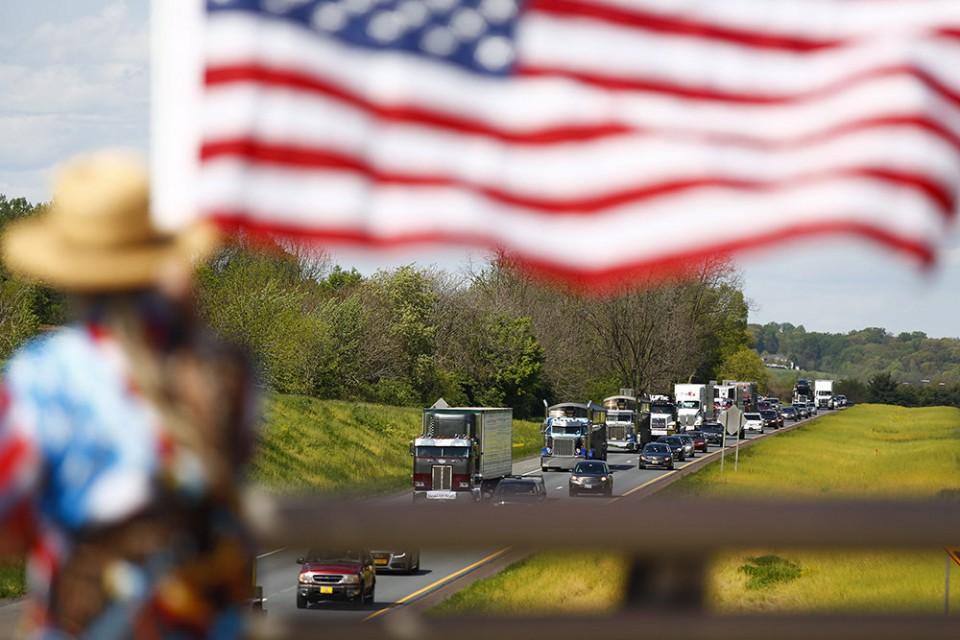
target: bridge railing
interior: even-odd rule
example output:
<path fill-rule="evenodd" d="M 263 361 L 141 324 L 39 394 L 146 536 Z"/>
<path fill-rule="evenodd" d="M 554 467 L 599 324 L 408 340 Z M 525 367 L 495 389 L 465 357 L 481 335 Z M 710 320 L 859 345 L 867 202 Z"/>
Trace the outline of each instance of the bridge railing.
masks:
<path fill-rule="evenodd" d="M 960 638 L 960 617 L 881 614 L 716 615 L 708 612 L 705 589 L 709 559 L 719 552 L 742 549 L 878 550 L 937 549 L 960 543 L 960 503 L 950 500 L 884 502 L 872 501 L 774 501 L 650 498 L 642 500 L 624 499 L 617 509 L 600 502 L 561 502 L 524 506 L 378 504 L 371 502 L 343 502 L 304 497 L 257 497 L 250 500 L 250 512 L 263 544 L 321 548 L 428 548 L 432 549 L 597 550 L 618 551 L 633 559 L 620 611 L 610 615 L 569 617 L 557 615 L 524 617 L 440 618 L 414 615 L 403 608 L 368 622 L 323 618 L 322 629 L 325 637 L 416 639 L 595 638 L 710 638 L 723 639 L 824 638 L 849 639 Z M 257 619 L 256 637 L 299 637 L 319 631 L 318 622 L 303 616 L 287 620 L 268 614 Z"/>

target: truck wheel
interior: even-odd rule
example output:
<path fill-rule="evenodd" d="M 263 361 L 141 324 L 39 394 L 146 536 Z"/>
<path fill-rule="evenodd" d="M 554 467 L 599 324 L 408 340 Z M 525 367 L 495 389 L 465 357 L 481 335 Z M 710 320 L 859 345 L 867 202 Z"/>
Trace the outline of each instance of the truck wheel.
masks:
<path fill-rule="evenodd" d="M 298 593 L 296 599 L 296 605 L 298 609 L 304 609 L 307 607 L 308 603 L 307 599 L 303 596 Z"/>

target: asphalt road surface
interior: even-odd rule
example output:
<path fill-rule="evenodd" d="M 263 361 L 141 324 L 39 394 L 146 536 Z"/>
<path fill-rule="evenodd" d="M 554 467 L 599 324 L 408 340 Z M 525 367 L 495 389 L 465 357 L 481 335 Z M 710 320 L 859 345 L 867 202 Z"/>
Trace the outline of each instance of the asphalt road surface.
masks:
<path fill-rule="evenodd" d="M 472 571 L 499 554 L 496 549 L 479 550 L 474 552 L 421 550 L 421 570 L 415 576 L 378 574 L 375 603 L 361 606 L 341 603 L 321 603 L 299 611 L 295 604 L 297 579 L 299 567 L 295 560 L 305 550 L 279 549 L 259 555 L 257 567 L 257 581 L 263 588 L 267 616 L 309 616 L 319 622 L 329 616 L 350 616 L 363 619 L 384 615 L 397 606 L 412 602 L 443 586 L 446 582 Z M 615 452 L 608 455 L 608 464 L 614 472 L 614 498 L 586 496 L 573 499 L 614 502 L 658 480 L 670 472 L 666 470 L 638 469 L 638 453 L 625 453 Z M 550 472 L 542 473 L 549 498 L 567 500 L 569 472 Z M 514 473 L 520 475 L 541 475 L 538 458 L 518 462 L 514 464 Z M 733 465 L 736 440 L 729 438 L 727 443 L 726 464 Z M 708 455 L 718 459 L 720 447 L 712 444 L 706 454 L 698 452 L 696 460 Z M 411 493 L 379 498 L 386 501 L 410 501 Z M 757 438 L 760 434 L 747 431 L 747 440 Z M 677 463 L 678 470 L 693 461 L 689 458 L 687 462 Z M 767 429 L 765 435 L 775 434 L 777 430 Z"/>

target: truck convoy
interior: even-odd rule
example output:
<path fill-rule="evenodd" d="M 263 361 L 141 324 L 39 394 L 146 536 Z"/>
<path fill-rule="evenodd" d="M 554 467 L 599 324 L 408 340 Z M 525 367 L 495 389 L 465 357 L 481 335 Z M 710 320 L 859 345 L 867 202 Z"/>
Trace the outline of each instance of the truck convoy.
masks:
<path fill-rule="evenodd" d="M 667 395 L 653 395 L 651 398 L 650 414 L 651 426 L 651 433 L 653 437 L 669 436 L 675 434 L 677 430 L 677 410 L 676 406 Z"/>
<path fill-rule="evenodd" d="M 835 402 L 833 392 L 833 380 L 825 380 L 821 379 L 814 381 L 814 396 L 817 407 L 833 409 L 835 406 Z"/>
<path fill-rule="evenodd" d="M 548 407 L 543 429 L 544 445 L 541 451 L 541 468 L 543 472 L 550 469 L 571 470 L 578 461 L 586 459 L 606 460 L 608 445 L 607 439 L 606 408 L 591 402 L 585 403 L 562 403 Z"/>
<path fill-rule="evenodd" d="M 617 448 L 632 452 L 636 451 L 652 439 L 650 431 L 650 401 L 635 396 L 632 389 L 620 389 L 620 394 L 603 399 L 603 406 L 606 410 L 607 438 L 608 448 Z"/>
<path fill-rule="evenodd" d="M 674 388 L 674 395 L 676 402 L 678 423 L 683 430 L 688 431 L 699 428 L 706 421 L 712 421 L 714 417 L 714 382 L 704 384 L 676 384 Z"/>
<path fill-rule="evenodd" d="M 492 493 L 500 479 L 512 473 L 512 408 L 448 407 L 442 399 L 432 407 L 423 411 L 421 436 L 412 442 L 414 501 L 472 499 L 478 501 Z"/>

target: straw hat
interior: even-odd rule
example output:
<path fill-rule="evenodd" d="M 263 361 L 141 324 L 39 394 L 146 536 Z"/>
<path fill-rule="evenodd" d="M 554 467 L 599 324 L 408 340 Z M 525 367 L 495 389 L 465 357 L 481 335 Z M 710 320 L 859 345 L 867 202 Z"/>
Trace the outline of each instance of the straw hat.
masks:
<path fill-rule="evenodd" d="M 154 228 L 149 211 L 149 179 L 145 167 L 135 154 L 110 150 L 74 159 L 63 167 L 55 184 L 53 204 L 47 213 L 10 224 L 4 236 L 2 249 L 4 261 L 10 269 L 22 275 L 60 289 L 79 292 L 108 292 L 141 289 L 154 285 L 163 271 L 179 264 L 184 266 L 207 257 L 216 246 L 216 233 L 210 228 L 195 228 L 177 235 L 165 234 Z"/>

